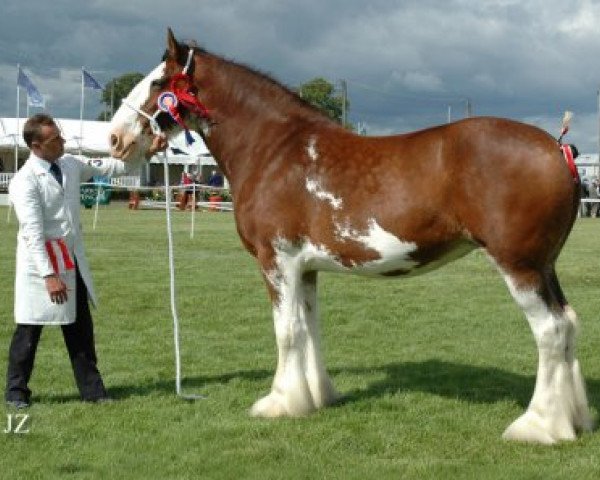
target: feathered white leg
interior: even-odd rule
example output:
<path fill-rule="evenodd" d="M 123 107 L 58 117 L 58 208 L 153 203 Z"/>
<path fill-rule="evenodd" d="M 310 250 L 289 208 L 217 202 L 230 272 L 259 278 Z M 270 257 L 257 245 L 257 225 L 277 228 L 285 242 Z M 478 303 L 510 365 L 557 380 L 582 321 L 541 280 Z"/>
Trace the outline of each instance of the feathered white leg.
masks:
<path fill-rule="evenodd" d="M 283 271 L 268 274 L 268 278 L 278 294 L 274 306 L 273 313 L 278 352 L 278 364 L 270 394 L 257 401 L 251 409 L 251 415 L 266 417 L 291 416 L 302 416 L 335 402 L 339 397 L 326 371 L 321 357 L 316 288 L 317 273 L 311 272 L 303 275 L 299 269 L 292 268 L 293 262 L 288 262 L 288 268 Z"/>
<path fill-rule="evenodd" d="M 573 311 L 551 310 L 540 294 L 533 290 L 518 288 L 509 276 L 507 282 L 514 297 L 525 312 L 535 338 L 538 349 L 539 361 L 535 389 L 527 411 L 510 425 L 502 436 L 507 439 L 552 444 L 560 440 L 572 440 L 576 438 L 576 430 L 592 428 L 583 379 L 577 361 L 574 357 L 575 335 L 575 317 Z"/>

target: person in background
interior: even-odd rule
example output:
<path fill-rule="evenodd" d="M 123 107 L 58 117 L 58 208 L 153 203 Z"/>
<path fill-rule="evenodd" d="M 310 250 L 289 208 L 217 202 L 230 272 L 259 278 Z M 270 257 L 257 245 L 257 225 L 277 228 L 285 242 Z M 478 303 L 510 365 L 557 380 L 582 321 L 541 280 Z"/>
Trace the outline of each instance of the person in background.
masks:
<path fill-rule="evenodd" d="M 598 178 L 592 178 L 592 179 L 589 185 L 589 199 L 595 201 L 588 203 L 589 207 L 589 216 L 593 218 L 598 217 L 600 205 L 599 200 L 600 195 L 599 194 L 599 187 Z"/>
<path fill-rule="evenodd" d="M 223 187 L 223 175 L 219 174 L 217 170 L 213 170 L 210 177 L 208 181 L 208 185 L 210 186 L 217 187 Z"/>
<path fill-rule="evenodd" d="M 179 203 L 179 210 L 185 210 L 188 204 L 193 193 L 193 186 L 194 180 L 191 174 L 189 174 L 183 170 L 181 178 L 181 189 Z"/>
<path fill-rule="evenodd" d="M 24 124 L 23 137 L 31 152 L 25 164 L 15 175 L 9 186 L 9 196 L 19 222 L 17 249 L 14 311 L 16 326 L 9 349 L 5 396 L 7 404 L 18 409 L 30 406 L 31 392 L 28 386 L 33 369 L 36 352 L 43 326 L 60 324 L 81 399 L 90 402 L 104 402 L 109 398 L 97 366 L 93 326 L 88 297 L 95 306 L 96 300 L 90 269 L 85 255 L 80 220 L 80 181 L 96 175 L 114 176 L 126 174 L 134 167 L 112 158 L 89 160 L 64 154 L 64 140 L 52 117 L 45 114 L 36 114 Z M 147 158 L 166 147 L 166 138 L 157 135 L 153 140 Z"/>
<path fill-rule="evenodd" d="M 579 216 L 584 217 L 589 216 L 589 209 L 590 203 L 582 200 L 589 198 L 589 184 L 587 178 L 582 178 L 580 185 L 580 197 Z"/>

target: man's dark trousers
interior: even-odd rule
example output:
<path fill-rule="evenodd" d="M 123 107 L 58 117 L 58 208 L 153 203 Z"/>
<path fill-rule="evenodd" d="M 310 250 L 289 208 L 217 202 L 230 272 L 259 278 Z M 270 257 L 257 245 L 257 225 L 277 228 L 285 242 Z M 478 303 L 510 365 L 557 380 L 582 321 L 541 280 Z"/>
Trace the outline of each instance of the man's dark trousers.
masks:
<path fill-rule="evenodd" d="M 63 336 L 69 355 L 78 389 L 83 400 L 93 401 L 107 396 L 101 376 L 97 368 L 93 326 L 85 284 L 77 267 L 76 272 L 76 321 L 72 324 L 61 326 Z M 5 396 L 6 401 L 29 401 L 31 394 L 28 384 L 32 373 L 37 347 L 41 334 L 43 326 L 18 324 L 15 331 L 10 345 Z"/>

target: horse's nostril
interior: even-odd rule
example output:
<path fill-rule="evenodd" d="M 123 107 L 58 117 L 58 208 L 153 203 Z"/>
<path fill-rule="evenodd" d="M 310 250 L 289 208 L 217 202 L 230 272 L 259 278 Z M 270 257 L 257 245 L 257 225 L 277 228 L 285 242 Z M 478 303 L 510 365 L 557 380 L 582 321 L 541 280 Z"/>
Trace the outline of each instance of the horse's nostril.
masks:
<path fill-rule="evenodd" d="M 118 136 L 114 134 L 111 134 L 110 137 L 110 143 L 113 148 L 117 146 L 118 142 Z"/>

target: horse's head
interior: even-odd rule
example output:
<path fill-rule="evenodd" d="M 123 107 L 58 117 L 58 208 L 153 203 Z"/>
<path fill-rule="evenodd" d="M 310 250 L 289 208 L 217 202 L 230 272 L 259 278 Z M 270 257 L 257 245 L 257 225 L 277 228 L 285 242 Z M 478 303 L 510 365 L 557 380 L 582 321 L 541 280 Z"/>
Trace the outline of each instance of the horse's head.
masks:
<path fill-rule="evenodd" d="M 193 73 L 194 63 L 192 56 L 193 50 L 189 47 L 179 44 L 169 28 L 167 38 L 167 49 L 162 62 L 134 87 L 130 94 L 126 97 L 112 119 L 110 133 L 111 156 L 127 161 L 137 161 L 146 153 L 150 145 L 152 135 L 159 129 L 169 135 L 179 131 L 179 127 L 184 126 L 183 117 L 187 117 L 190 110 L 198 115 L 203 107 L 190 92 L 192 85 L 182 85 L 190 80 Z M 182 75 L 184 68 L 190 76 Z M 182 100 L 180 95 L 190 94 Z M 184 92 L 175 96 L 179 91 Z M 194 100 L 198 106 L 194 107 Z"/>

